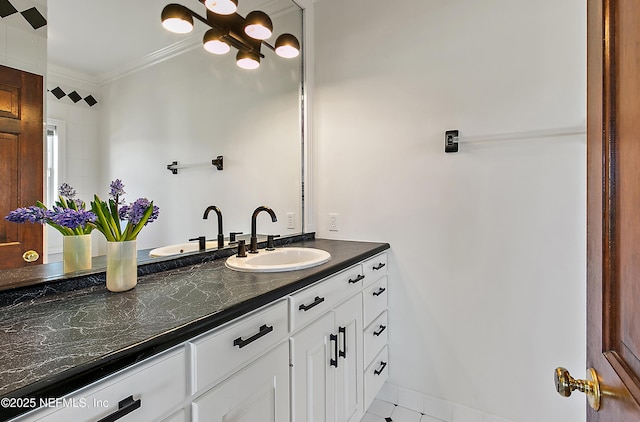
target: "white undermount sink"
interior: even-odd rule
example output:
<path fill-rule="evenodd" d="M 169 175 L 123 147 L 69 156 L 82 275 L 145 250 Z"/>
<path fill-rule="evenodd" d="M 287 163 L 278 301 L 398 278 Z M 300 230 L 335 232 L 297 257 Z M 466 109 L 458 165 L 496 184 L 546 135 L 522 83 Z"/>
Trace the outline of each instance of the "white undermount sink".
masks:
<path fill-rule="evenodd" d="M 327 252 L 323 250 L 313 248 L 293 247 L 284 247 L 270 251 L 262 249 L 256 254 L 247 253 L 246 257 L 231 256 L 226 261 L 226 266 L 234 270 L 245 272 L 280 272 L 298 270 L 313 267 L 325 263 L 331 259 L 331 255 Z"/>
<path fill-rule="evenodd" d="M 149 257 L 161 257 L 199 251 L 199 244 L 196 240 L 195 242 L 184 243 L 165 246 L 153 249 L 149 253 Z M 206 241 L 206 249 L 217 249 L 217 241 Z M 229 243 L 225 242 L 225 246 Z"/>

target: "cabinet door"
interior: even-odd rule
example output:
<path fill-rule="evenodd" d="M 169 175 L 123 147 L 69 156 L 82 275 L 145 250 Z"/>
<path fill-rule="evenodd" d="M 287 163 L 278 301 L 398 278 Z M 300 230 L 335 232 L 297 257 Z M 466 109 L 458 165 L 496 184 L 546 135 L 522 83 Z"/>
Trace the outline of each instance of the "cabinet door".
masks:
<path fill-rule="evenodd" d="M 289 379 L 288 350 L 287 343 L 285 342 L 272 351 L 230 377 L 193 402 L 192 407 L 192 422 L 289 422 Z"/>
<path fill-rule="evenodd" d="M 291 392 L 292 422 L 335 422 L 335 363 L 337 359 L 337 335 L 334 337 L 334 312 L 329 312 L 294 335 L 290 338 L 291 354 L 292 387 Z"/>
<path fill-rule="evenodd" d="M 336 422 L 352 422 L 359 421 L 363 413 L 363 394 L 361 376 L 363 369 L 363 346 L 362 323 L 362 296 L 358 294 L 335 309 L 335 322 L 338 335 L 339 351 L 338 366 L 336 372 Z"/>

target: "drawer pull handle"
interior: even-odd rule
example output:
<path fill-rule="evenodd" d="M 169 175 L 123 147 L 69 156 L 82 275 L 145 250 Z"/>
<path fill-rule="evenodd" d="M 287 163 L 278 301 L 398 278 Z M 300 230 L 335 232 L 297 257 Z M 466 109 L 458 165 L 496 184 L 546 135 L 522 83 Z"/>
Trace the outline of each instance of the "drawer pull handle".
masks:
<path fill-rule="evenodd" d="M 381 374 L 387 365 L 387 362 L 381 361 L 381 365 L 380 365 L 379 369 L 378 369 L 374 371 L 374 374 L 378 376 L 381 375 Z"/>
<path fill-rule="evenodd" d="M 381 324 L 378 331 L 374 331 L 373 334 L 375 336 L 379 336 L 384 332 L 387 327 Z"/>
<path fill-rule="evenodd" d="M 336 367 L 334 368 L 338 368 L 338 336 L 334 334 L 330 334 L 330 342 L 334 342 L 334 353 L 335 359 L 331 358 L 330 361 L 330 365 Z"/>
<path fill-rule="evenodd" d="M 380 287 L 377 291 L 373 293 L 374 296 L 378 296 L 385 292 L 386 290 L 386 288 Z"/>
<path fill-rule="evenodd" d="M 339 330 L 339 334 L 342 334 L 343 338 L 343 347 L 341 351 L 340 350 L 338 356 L 346 359 L 346 350 L 347 346 L 346 344 L 347 340 L 346 333 L 346 327 L 339 327 L 338 332 Z"/>
<path fill-rule="evenodd" d="M 99 420 L 98 422 L 113 422 L 119 419 L 141 407 L 141 399 L 134 400 L 133 396 L 129 396 L 118 403 L 118 410 L 111 414 Z"/>
<path fill-rule="evenodd" d="M 364 279 L 366 277 L 363 275 L 359 275 L 354 279 L 350 279 L 349 278 L 348 283 L 353 284 L 358 282 Z"/>
<path fill-rule="evenodd" d="M 307 311 L 323 302 L 324 302 L 325 298 L 323 297 L 316 296 L 313 302 L 308 305 L 301 304 L 299 307 L 299 310 Z"/>
<path fill-rule="evenodd" d="M 259 332 L 248 338 L 244 341 L 241 336 L 234 340 L 234 346 L 239 346 L 237 347 L 242 348 L 273 331 L 273 326 L 268 326 L 265 324 L 260 327 Z"/>
<path fill-rule="evenodd" d="M 384 263 L 379 263 L 378 265 L 374 265 L 373 268 L 373 270 L 379 270 L 386 266 L 386 264 Z"/>

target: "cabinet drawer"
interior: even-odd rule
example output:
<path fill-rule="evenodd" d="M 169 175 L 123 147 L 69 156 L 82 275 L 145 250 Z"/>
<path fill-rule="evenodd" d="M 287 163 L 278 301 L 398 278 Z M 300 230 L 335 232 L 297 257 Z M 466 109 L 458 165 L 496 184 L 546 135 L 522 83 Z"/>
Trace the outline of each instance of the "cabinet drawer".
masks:
<path fill-rule="evenodd" d="M 194 373 L 195 378 L 194 387 L 195 391 L 200 391 L 218 381 L 256 358 L 286 338 L 287 332 L 287 300 L 281 300 L 255 313 L 205 335 L 192 342 L 194 346 Z"/>
<path fill-rule="evenodd" d="M 366 368 L 364 375 L 364 409 L 370 408 L 369 407 L 380 390 L 382 386 L 388 377 L 388 373 L 389 369 L 388 364 L 388 347 L 385 347 L 376 357 L 370 365 Z"/>
<path fill-rule="evenodd" d="M 132 411 L 118 419 L 119 422 L 146 421 L 160 420 L 164 416 L 181 405 L 186 395 L 186 361 L 184 347 L 153 358 L 138 366 L 126 369 L 112 377 L 97 382 L 64 398 L 49 404 L 59 409 L 52 412 L 47 408 L 17 420 L 23 421 L 62 422 L 95 422 L 119 411 L 119 402 Z"/>
<path fill-rule="evenodd" d="M 345 299 L 359 292 L 362 288 L 362 283 L 363 277 L 361 265 L 356 265 L 336 275 L 318 282 L 313 285 L 291 295 L 290 298 L 290 330 L 294 331 L 299 328 L 314 320 L 338 304 Z"/>
<path fill-rule="evenodd" d="M 366 286 L 382 277 L 387 274 L 388 266 L 387 257 L 387 253 L 382 253 L 366 260 L 362 262 L 363 269 L 363 273 L 365 277 L 364 281 L 364 285 Z"/>
<path fill-rule="evenodd" d="M 388 341 L 388 329 L 387 312 L 385 311 L 372 323 L 364 330 L 364 364 L 369 365 L 374 358 L 387 343 Z"/>
<path fill-rule="evenodd" d="M 382 312 L 387 309 L 388 283 L 387 276 L 384 276 L 375 282 L 370 286 L 363 290 L 363 313 L 364 321 L 363 326 L 367 326 Z"/>

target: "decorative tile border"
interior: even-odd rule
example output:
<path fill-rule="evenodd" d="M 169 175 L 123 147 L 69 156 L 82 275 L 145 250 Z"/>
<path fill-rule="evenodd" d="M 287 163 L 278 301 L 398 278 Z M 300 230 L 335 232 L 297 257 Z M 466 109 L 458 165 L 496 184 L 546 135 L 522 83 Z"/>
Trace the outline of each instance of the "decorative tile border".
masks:
<path fill-rule="evenodd" d="M 77 90 L 68 90 L 66 91 L 59 86 L 57 86 L 51 89 L 48 89 L 48 92 L 54 96 L 57 100 L 61 100 L 66 97 L 70 99 L 75 105 L 82 100 L 90 107 L 92 107 L 98 103 L 94 96 L 90 94 L 85 96 L 84 97 L 77 92 Z"/>
<path fill-rule="evenodd" d="M 21 11 L 18 10 L 14 4 L 9 0 L 0 0 L 0 17 L 5 18 L 19 13 L 29 25 L 35 30 L 39 29 L 47 24 L 47 21 L 43 14 L 34 6 Z M 20 7 L 19 3 L 17 7 Z"/>

